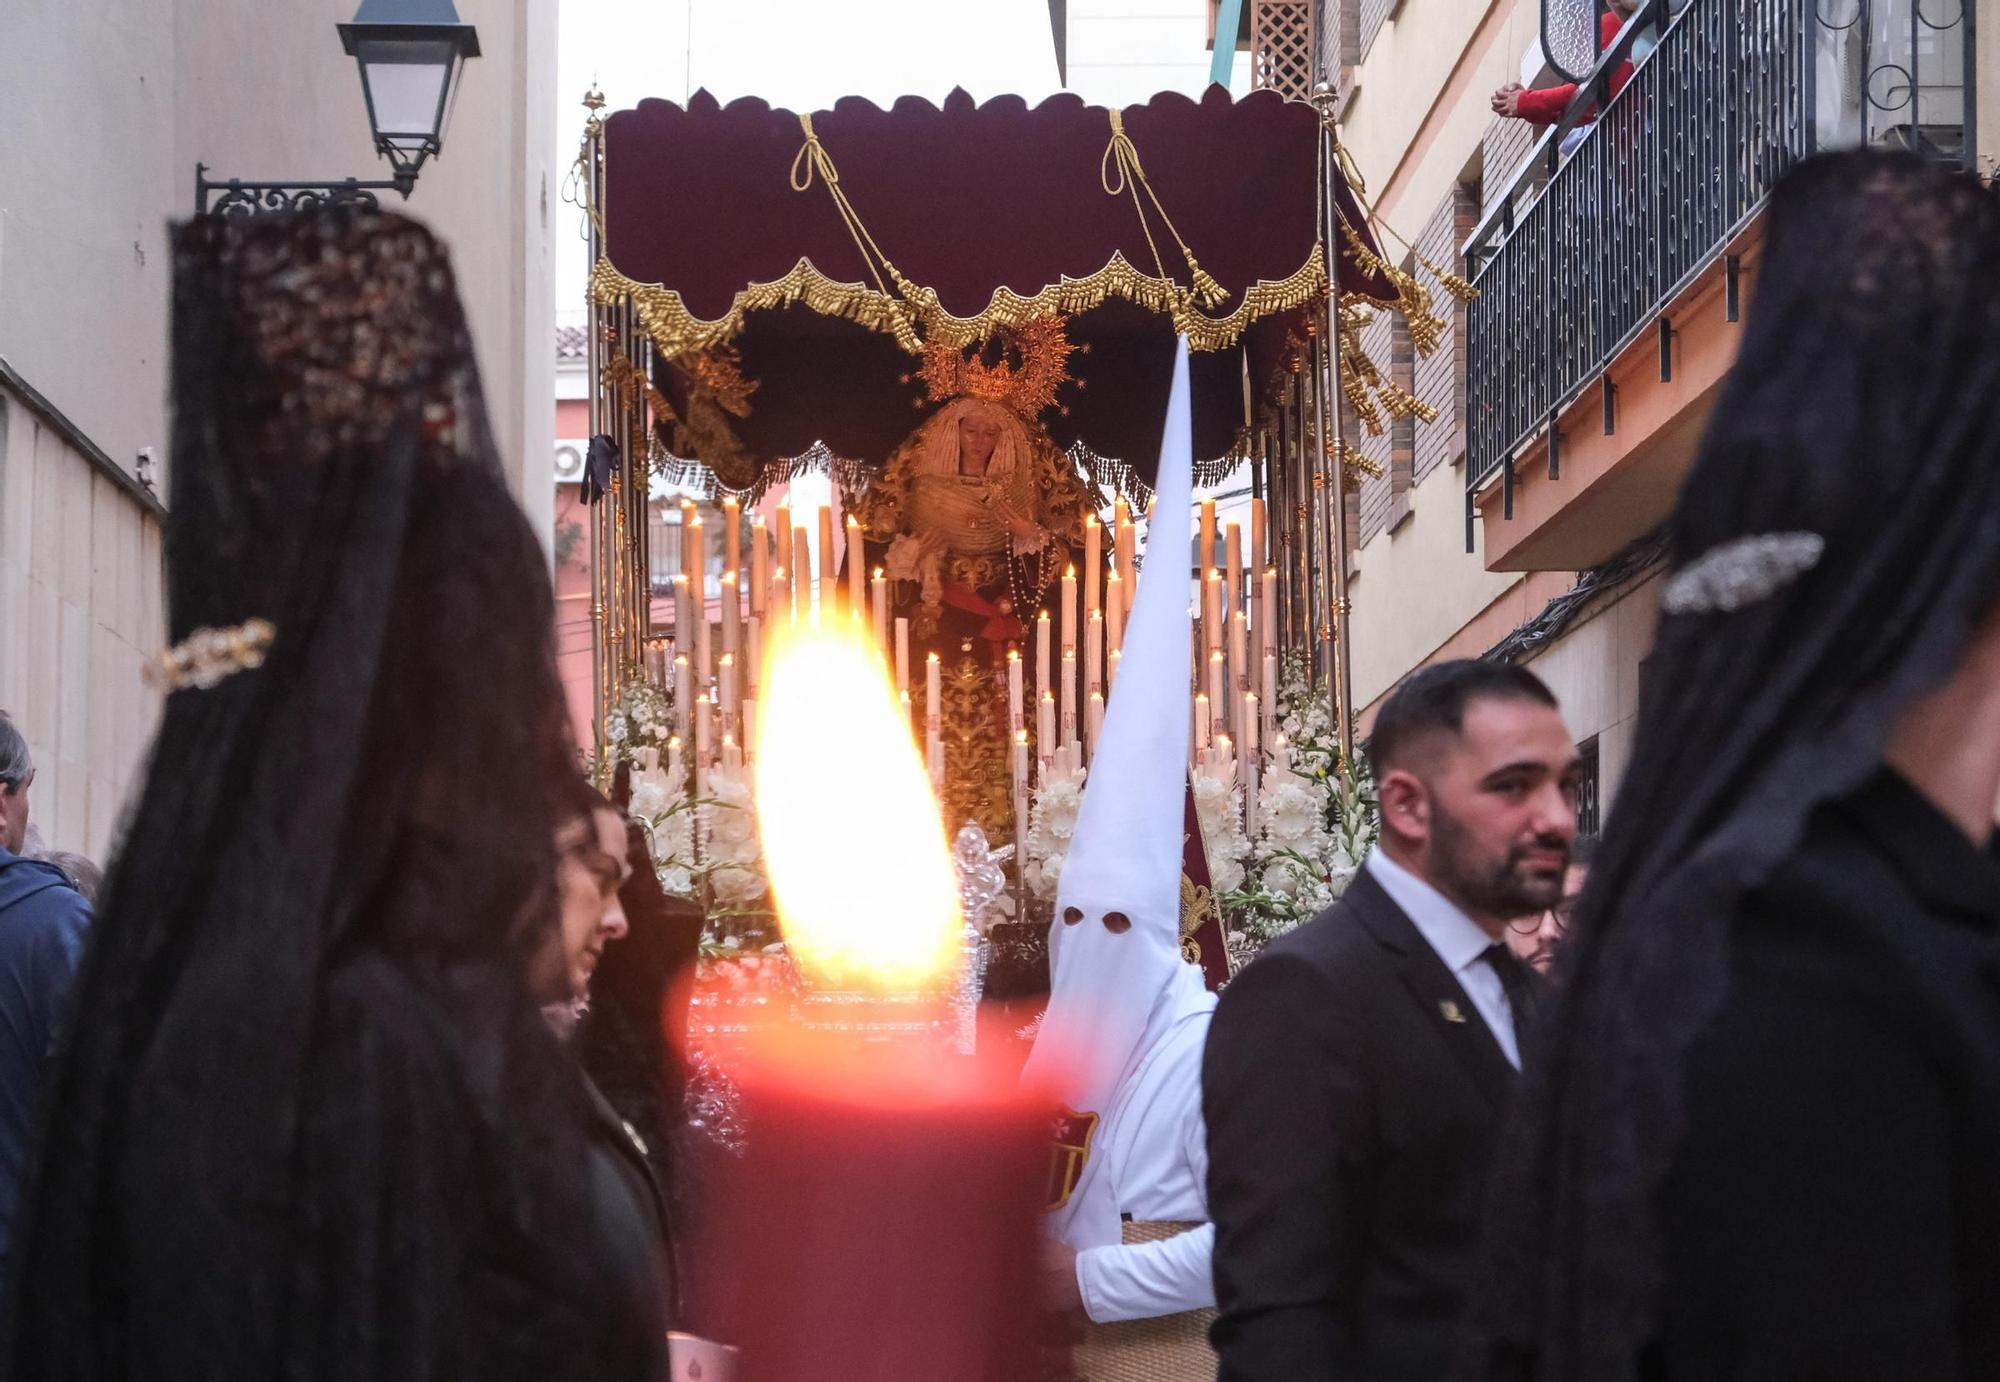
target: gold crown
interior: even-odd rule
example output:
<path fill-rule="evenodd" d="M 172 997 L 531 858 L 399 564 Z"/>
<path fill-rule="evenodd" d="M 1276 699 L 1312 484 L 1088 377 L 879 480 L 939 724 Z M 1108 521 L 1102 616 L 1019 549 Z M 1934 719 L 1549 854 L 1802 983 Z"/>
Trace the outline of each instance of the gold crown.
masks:
<path fill-rule="evenodd" d="M 1071 378 L 1065 364 L 1076 348 L 1066 337 L 1066 318 L 1048 315 L 1016 326 L 1001 326 L 994 334 L 1003 346 L 1001 357 L 991 366 L 984 361 L 984 342 L 974 343 L 970 352 L 940 342 L 926 347 L 920 373 L 933 402 L 943 402 L 963 395 L 1001 404 L 1030 421 L 1054 404 L 1059 387 Z"/>

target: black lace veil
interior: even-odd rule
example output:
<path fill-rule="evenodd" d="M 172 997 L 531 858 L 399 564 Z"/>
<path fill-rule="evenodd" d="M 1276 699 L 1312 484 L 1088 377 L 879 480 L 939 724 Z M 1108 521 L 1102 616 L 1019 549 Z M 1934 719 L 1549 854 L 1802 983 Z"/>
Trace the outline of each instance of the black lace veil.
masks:
<path fill-rule="evenodd" d="M 1655 1325 L 1664 1252 L 1653 1209 L 1682 1125 L 1681 1080 L 1687 1051 L 1727 996 L 1730 919 L 1738 903 L 1789 854 L 1815 808 L 1858 787 L 1876 768 L 1898 711 L 1954 671 L 1976 623 L 2000 592 L 2000 204 L 1974 180 L 1902 154 L 1852 153 L 1809 160 L 1777 189 L 1743 345 L 1668 528 L 1676 572 L 1736 538 L 1810 532 L 1825 539 L 1819 564 L 1788 586 L 1731 612 L 1664 613 L 1643 677 L 1635 749 L 1572 932 L 1544 1067 L 1529 1069 L 1491 1189 L 1491 1249 L 1471 1320 L 1464 1376 L 1593 1382 L 1632 1380 Z"/>
<path fill-rule="evenodd" d="M 554 930 L 552 827 L 561 783 L 574 771 L 552 651 L 552 601 L 542 549 L 505 487 L 487 429 L 466 326 L 443 248 L 413 222 L 342 209 L 295 217 L 199 220 L 177 231 L 173 311 L 174 492 L 166 536 L 170 638 L 263 617 L 277 630 L 263 667 L 170 696 L 95 928 L 12 1273 L 14 1377 L 393 1378 L 594 1377 L 592 1303 L 570 1252 L 583 1216 L 580 1088 L 526 990 L 528 960 Z"/>

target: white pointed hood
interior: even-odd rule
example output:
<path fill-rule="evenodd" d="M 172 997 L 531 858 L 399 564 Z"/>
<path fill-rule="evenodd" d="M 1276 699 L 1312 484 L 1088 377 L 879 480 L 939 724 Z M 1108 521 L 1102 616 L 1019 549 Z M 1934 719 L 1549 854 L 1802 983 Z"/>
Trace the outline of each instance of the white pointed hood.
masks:
<path fill-rule="evenodd" d="M 1159 1040 L 1186 1018 L 1213 1007 L 1198 968 L 1183 961 L 1179 941 L 1186 766 L 1191 715 L 1189 585 L 1192 449 L 1187 343 L 1179 342 L 1155 486 L 1156 502 L 1142 577 L 1130 611 L 1119 666 L 1060 877 L 1050 938 L 1051 997 L 1022 1079 L 1058 1097 L 1072 1112 L 1108 1119 L 1119 1089 Z M 1087 1159 L 1067 1202 L 1056 1210 L 1056 1235 L 1079 1247 L 1119 1242 L 1118 1207 L 1097 1155 Z"/>

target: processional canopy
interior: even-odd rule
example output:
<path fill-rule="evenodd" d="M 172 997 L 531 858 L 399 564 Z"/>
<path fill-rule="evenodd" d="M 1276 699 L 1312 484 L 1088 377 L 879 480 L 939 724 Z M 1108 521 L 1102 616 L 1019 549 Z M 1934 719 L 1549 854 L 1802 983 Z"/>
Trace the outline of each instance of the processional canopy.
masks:
<path fill-rule="evenodd" d="M 1342 306 L 1361 314 L 1378 305 L 1427 316 L 1429 291 L 1386 261 L 1338 154 L 1329 168 L 1316 108 L 1262 91 L 1235 102 L 1218 86 L 1197 101 L 1173 93 L 1118 111 L 1060 94 L 1032 107 L 1019 97 L 900 99 L 886 110 L 858 97 L 806 116 L 746 98 L 724 106 L 700 92 L 684 106 L 653 99 L 602 120 L 594 211 L 600 246 L 591 291 L 600 305 L 628 304 L 654 351 L 650 378 L 626 361 L 622 385 L 647 389 L 655 415 L 672 414 L 656 448 L 704 462 L 730 490 L 758 487 L 773 465 L 814 451 L 879 463 L 925 414 L 925 347 L 985 348 L 1001 354 L 1019 329 L 1060 316 L 1068 338 L 1067 383 L 1042 419 L 1059 447 L 1080 447 L 1115 475 L 1130 460 L 1151 471 L 1177 334 L 1191 340 L 1195 455 L 1216 464 L 1239 451 L 1248 385 L 1286 371 L 1309 330 L 1324 331 L 1329 245 L 1339 245 Z M 1358 384 L 1396 413 L 1395 386 L 1362 370 Z M 1331 178 L 1341 226 L 1326 226 L 1321 178 Z"/>

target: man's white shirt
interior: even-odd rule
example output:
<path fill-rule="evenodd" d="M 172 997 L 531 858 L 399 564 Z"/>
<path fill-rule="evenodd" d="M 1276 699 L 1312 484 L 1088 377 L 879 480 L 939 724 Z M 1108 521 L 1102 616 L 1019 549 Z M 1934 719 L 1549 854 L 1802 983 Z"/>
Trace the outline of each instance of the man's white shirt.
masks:
<path fill-rule="evenodd" d="M 1200 1070 L 1210 1011 L 1203 1011 L 1178 1025 L 1134 1073 L 1099 1132 L 1091 1155 L 1104 1157 L 1122 1214 L 1138 1221 L 1200 1221 L 1198 1227 L 1157 1243 L 1089 1247 L 1077 1252 L 1077 1284 L 1088 1316 L 1097 1324 L 1149 1318 L 1215 1305 L 1211 1259 L 1215 1232 L 1206 1204 L 1207 1150 L 1200 1101 Z"/>
<path fill-rule="evenodd" d="M 1521 1064 L 1512 1012 L 1499 975 L 1486 956 L 1495 940 L 1432 885 L 1392 860 L 1379 845 L 1367 856 L 1364 866 L 1407 916 L 1460 985 L 1488 1027 L 1509 1063 L 1518 1070 Z"/>

